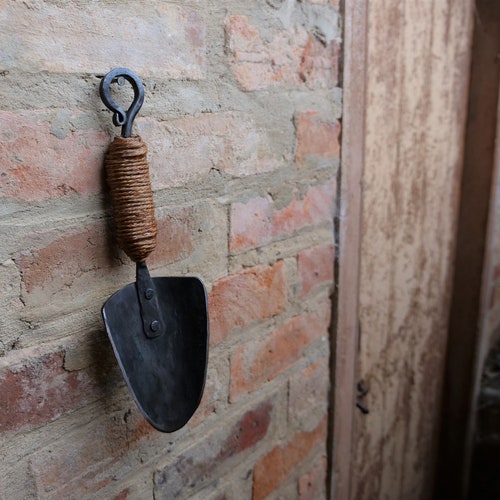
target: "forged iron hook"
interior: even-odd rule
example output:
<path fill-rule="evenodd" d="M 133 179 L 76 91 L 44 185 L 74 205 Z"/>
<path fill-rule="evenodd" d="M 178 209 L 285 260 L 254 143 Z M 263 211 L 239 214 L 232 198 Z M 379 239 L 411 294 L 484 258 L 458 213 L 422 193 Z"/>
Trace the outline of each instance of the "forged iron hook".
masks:
<path fill-rule="evenodd" d="M 99 89 L 100 96 L 105 106 L 113 112 L 113 125 L 122 127 L 121 136 L 125 138 L 130 137 L 133 123 L 135 117 L 142 106 L 144 99 L 144 86 L 137 74 L 130 70 L 125 68 L 115 68 L 108 73 L 102 78 Z M 134 91 L 134 100 L 126 112 L 125 110 L 115 102 L 111 95 L 110 86 L 112 82 L 121 77 L 125 78 L 132 86 Z"/>

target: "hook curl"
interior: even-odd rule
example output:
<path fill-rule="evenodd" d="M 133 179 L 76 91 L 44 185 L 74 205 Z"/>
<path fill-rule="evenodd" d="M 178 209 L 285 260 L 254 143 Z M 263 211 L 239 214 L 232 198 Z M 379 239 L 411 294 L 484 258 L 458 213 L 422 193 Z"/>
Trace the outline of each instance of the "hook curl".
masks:
<path fill-rule="evenodd" d="M 121 136 L 125 138 L 130 137 L 132 128 L 133 120 L 142 106 L 144 99 L 144 88 L 141 80 L 135 72 L 125 68 L 115 68 L 108 73 L 102 78 L 99 89 L 100 96 L 105 106 L 113 112 L 113 125 L 122 127 Z M 113 81 L 119 77 L 123 77 L 132 85 L 134 92 L 134 100 L 126 112 L 114 101 L 111 95 L 110 86 Z"/>

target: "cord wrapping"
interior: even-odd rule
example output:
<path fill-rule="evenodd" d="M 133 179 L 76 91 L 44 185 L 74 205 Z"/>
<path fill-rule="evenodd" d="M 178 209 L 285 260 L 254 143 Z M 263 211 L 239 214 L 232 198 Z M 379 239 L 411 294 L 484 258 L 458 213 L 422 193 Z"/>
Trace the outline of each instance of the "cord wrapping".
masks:
<path fill-rule="evenodd" d="M 119 247 L 135 262 L 143 262 L 156 246 L 157 224 L 154 212 L 154 204 L 147 159 L 147 147 L 139 135 L 128 137 L 116 137 L 110 145 L 105 158 L 106 177 L 110 191 L 115 229 L 115 234 Z"/>

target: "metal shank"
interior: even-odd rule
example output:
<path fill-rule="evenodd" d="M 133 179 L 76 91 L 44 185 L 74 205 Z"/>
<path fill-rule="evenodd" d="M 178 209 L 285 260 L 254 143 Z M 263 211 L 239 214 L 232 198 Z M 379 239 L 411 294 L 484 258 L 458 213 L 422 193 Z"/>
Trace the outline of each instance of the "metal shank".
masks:
<path fill-rule="evenodd" d="M 138 262 L 136 265 L 136 287 L 143 325 L 143 331 L 147 338 L 154 338 L 163 334 L 165 330 L 165 325 L 162 316 L 158 301 L 158 297 L 156 289 L 145 262 Z"/>

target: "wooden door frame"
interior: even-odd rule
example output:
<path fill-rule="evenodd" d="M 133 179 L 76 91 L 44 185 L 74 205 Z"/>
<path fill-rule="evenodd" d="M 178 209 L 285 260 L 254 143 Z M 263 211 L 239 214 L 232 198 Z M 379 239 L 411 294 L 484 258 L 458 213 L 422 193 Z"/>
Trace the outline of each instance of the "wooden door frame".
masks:
<path fill-rule="evenodd" d="M 364 168 L 366 72 L 367 12 L 368 0 L 345 0 L 343 4 L 344 27 L 342 80 L 343 94 L 341 167 L 338 197 L 339 203 L 336 224 L 336 232 L 338 236 L 338 251 L 335 265 L 337 290 L 334 302 L 334 316 L 332 360 L 333 386 L 331 406 L 330 449 L 330 499 L 345 500 L 350 499 L 351 465 L 353 453 L 354 413 L 356 406 L 357 361 L 359 322 L 358 314 L 362 201 L 362 176 Z"/>
<path fill-rule="evenodd" d="M 344 0 L 342 10 L 344 24 L 342 81 L 343 95 L 341 169 L 340 173 L 338 217 L 336 227 L 338 238 L 338 250 L 336 258 L 336 294 L 334 302 L 334 313 L 332 361 L 333 385 L 331 405 L 330 442 L 330 500 L 349 500 L 351 495 L 352 463 L 355 440 L 356 383 L 358 379 L 358 348 L 360 277 L 360 257 L 362 201 L 362 183 L 365 159 L 365 113 L 367 69 L 368 0 Z M 452 444 L 456 436 L 470 436 L 470 419 L 466 425 L 449 424 L 450 412 L 458 414 L 465 403 L 470 418 L 471 388 L 464 392 L 464 386 L 471 383 L 478 376 L 474 371 L 474 349 L 463 349 L 457 354 L 453 339 L 454 332 L 451 328 L 452 341 L 448 343 L 448 363 L 445 378 L 443 422 L 441 428 L 439 485 L 459 484 L 458 478 L 463 477 L 465 461 L 460 463 L 460 456 Z M 457 271 L 468 257 L 460 256 L 460 241 L 458 241 Z M 477 322 L 473 337 L 469 336 L 469 347 L 476 342 Z M 464 370 L 463 355 L 469 356 L 468 369 Z M 479 234 L 485 237 L 487 228 L 484 224 Z M 455 454 L 453 464 L 446 461 Z M 457 385 L 455 378 L 457 371 L 460 375 Z M 455 280 L 455 293 L 460 286 Z"/>

